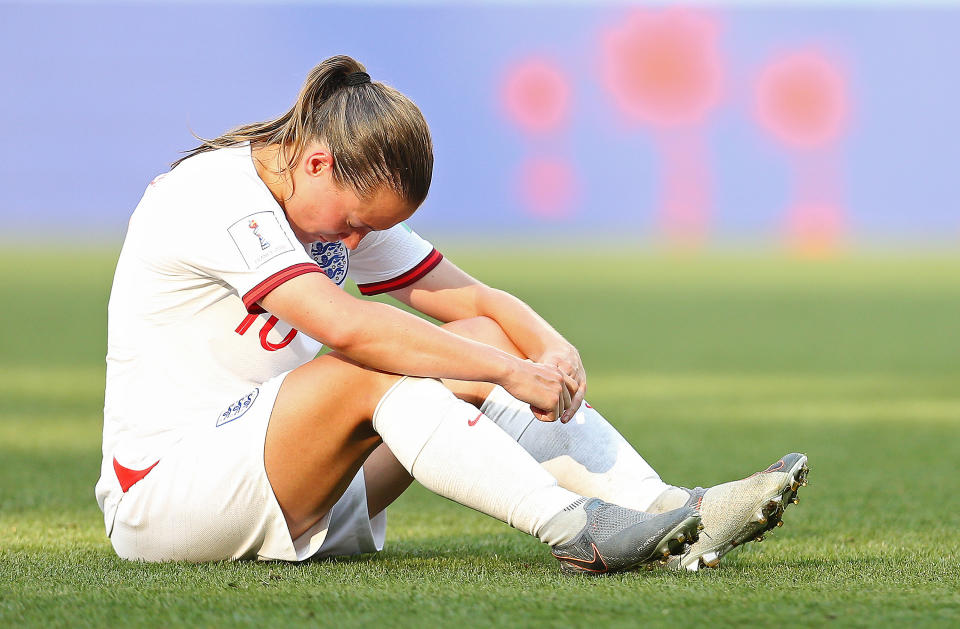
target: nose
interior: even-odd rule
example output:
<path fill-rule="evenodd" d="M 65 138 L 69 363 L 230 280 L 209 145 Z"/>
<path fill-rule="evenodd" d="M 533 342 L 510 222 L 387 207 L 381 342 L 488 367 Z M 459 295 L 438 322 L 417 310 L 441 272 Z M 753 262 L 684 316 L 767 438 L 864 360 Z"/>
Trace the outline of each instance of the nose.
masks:
<path fill-rule="evenodd" d="M 345 247 L 350 250 L 354 250 L 358 245 L 361 239 L 369 232 L 365 230 L 358 230 L 352 232 L 346 237 L 341 240 Z"/>

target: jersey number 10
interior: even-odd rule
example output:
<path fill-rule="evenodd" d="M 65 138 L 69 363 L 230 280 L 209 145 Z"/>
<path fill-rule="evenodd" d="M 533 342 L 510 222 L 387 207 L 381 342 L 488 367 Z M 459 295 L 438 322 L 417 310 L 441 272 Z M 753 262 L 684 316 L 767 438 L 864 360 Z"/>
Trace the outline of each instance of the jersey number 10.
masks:
<path fill-rule="evenodd" d="M 276 351 L 285 347 L 294 339 L 298 332 L 297 330 L 292 328 L 288 334 L 278 343 L 272 343 L 267 338 L 268 333 L 271 331 L 279 320 L 276 316 L 270 316 L 261 329 L 259 333 L 259 337 L 261 345 L 266 351 Z M 258 317 L 258 314 L 248 314 L 236 329 L 235 332 L 243 336 Z"/>

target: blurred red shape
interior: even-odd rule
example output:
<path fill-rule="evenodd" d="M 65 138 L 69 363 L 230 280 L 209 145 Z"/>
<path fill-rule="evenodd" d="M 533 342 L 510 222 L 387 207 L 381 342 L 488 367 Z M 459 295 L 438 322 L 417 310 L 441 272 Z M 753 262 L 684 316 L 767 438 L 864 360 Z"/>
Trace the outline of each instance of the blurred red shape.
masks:
<path fill-rule="evenodd" d="M 560 159 L 535 157 L 529 159 L 521 165 L 519 172 L 519 193 L 526 208 L 533 214 L 542 218 L 557 219 L 569 215 L 576 200 L 577 192 L 576 176 L 573 167 L 568 161 Z"/>
<path fill-rule="evenodd" d="M 790 209 L 786 218 L 787 245 L 794 252 L 805 257 L 825 257 L 837 252 L 845 229 L 844 212 L 837 206 L 826 204 L 800 204 Z"/>
<path fill-rule="evenodd" d="M 555 131 L 565 123 L 569 115 L 571 89 L 569 80 L 559 65 L 545 58 L 532 58 L 515 63 L 508 71 L 502 86 L 501 94 L 503 107 L 510 119 L 526 132 L 539 133 Z"/>
<path fill-rule="evenodd" d="M 710 226 L 710 204 L 711 175 L 701 135 L 697 132 L 674 130 L 669 133 L 669 139 L 661 140 L 663 167 L 660 177 L 662 189 L 658 218 L 662 232 L 671 246 L 681 249 L 694 250 L 705 244 Z"/>
<path fill-rule="evenodd" d="M 653 125 L 687 125 L 702 121 L 708 111 L 719 101 L 723 76 L 722 61 L 717 44 L 719 28 L 715 19 L 699 11 L 675 8 L 658 11 L 638 10 L 629 15 L 622 25 L 611 29 L 604 34 L 602 43 L 601 74 L 603 82 L 619 108 L 629 117 Z"/>
<path fill-rule="evenodd" d="M 803 149 L 822 147 L 836 140 L 845 127 L 849 112 L 847 82 L 838 66 L 819 50 L 811 49 L 783 55 L 766 65 L 760 72 L 756 90 L 755 113 L 760 124 L 779 140 L 794 148 Z"/>

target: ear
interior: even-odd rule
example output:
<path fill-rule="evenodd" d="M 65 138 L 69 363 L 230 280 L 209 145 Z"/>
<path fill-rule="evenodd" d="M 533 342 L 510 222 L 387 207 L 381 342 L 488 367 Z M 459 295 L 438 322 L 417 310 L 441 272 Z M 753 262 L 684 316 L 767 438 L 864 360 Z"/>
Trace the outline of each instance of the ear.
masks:
<path fill-rule="evenodd" d="M 319 176 L 333 167 L 334 161 L 333 155 L 326 151 L 316 151 L 307 155 L 304 159 L 303 166 L 305 171 L 308 176 Z"/>

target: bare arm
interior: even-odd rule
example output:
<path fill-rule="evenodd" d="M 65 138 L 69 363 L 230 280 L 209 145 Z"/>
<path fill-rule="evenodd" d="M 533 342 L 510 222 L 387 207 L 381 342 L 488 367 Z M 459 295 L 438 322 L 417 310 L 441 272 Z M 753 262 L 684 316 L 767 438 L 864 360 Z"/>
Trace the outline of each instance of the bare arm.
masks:
<path fill-rule="evenodd" d="M 339 289 L 322 273 L 309 273 L 294 278 L 276 288 L 261 300 L 262 307 L 304 333 L 364 365 L 384 371 L 407 375 L 498 383 L 519 398 L 536 407 L 547 409 L 557 408 L 564 385 L 564 376 L 554 367 L 525 362 L 495 348 L 457 336 L 392 306 L 357 299 Z"/>
<path fill-rule="evenodd" d="M 424 277 L 408 287 L 388 293 L 393 297 L 423 313 L 445 322 L 479 316 L 486 316 L 495 320 L 525 356 L 537 362 L 554 365 L 577 382 L 578 388 L 572 404 L 561 419 L 568 421 L 580 406 L 586 391 L 586 375 L 578 351 L 568 341 L 528 305 L 513 295 L 486 285 L 467 274 L 446 258 Z"/>

